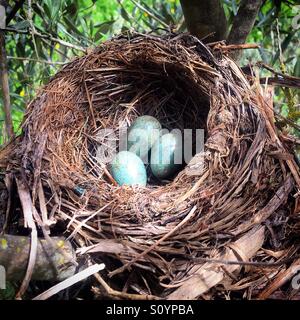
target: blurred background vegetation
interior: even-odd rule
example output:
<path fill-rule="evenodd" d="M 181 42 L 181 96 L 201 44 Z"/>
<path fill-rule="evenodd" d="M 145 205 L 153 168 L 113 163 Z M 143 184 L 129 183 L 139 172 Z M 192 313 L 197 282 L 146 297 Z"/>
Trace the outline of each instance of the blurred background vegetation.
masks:
<path fill-rule="evenodd" d="M 37 89 L 49 80 L 61 67 L 75 56 L 82 55 L 88 47 L 93 47 L 121 32 L 133 29 L 139 32 L 148 32 L 161 33 L 171 29 L 177 32 L 187 31 L 179 0 L 50 0 L 30 1 L 25 2 L 5 31 L 6 47 L 8 58 L 9 81 L 13 121 L 15 132 L 19 132 L 19 128 L 26 106 L 34 96 Z M 259 61 L 263 61 L 278 71 L 283 72 L 296 76 L 300 76 L 300 20 L 297 16 L 300 12 L 300 1 L 290 1 L 266 0 L 262 6 L 257 16 L 254 28 L 248 37 L 247 42 L 260 44 L 260 49 L 245 50 L 240 65 L 245 65 Z M 299 91 L 276 88 L 276 110 L 300 126 L 299 113 Z M 237 12 L 240 1 L 236 0 L 222 0 L 227 18 L 230 24 Z M 4 142 L 4 115 L 2 105 L 2 99 L 0 99 L 0 144 Z M 290 127 L 290 132 L 299 136 L 297 129 Z M 14 6 L 15 1 L 8 1 L 8 10 Z"/>

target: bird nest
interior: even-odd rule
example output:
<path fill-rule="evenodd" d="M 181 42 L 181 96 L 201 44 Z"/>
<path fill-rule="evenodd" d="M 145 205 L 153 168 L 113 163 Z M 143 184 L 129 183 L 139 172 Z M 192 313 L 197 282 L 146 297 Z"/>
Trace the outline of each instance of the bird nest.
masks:
<path fill-rule="evenodd" d="M 28 106 L 22 128 L 22 135 L 1 151 L 1 167 L 6 170 L 6 186 L 13 186 L 17 180 L 18 191 L 22 190 L 21 204 L 25 207 L 24 190 L 34 209 L 35 223 L 55 235 L 67 235 L 77 249 L 78 255 L 106 263 L 105 280 L 122 295 L 146 298 L 188 299 L 225 297 L 230 292 L 236 292 L 239 297 L 266 297 L 266 291 L 280 270 L 287 269 L 296 257 L 299 250 L 294 237 L 298 221 L 292 196 L 300 176 L 292 154 L 275 125 L 271 99 L 255 80 L 251 82 L 231 59 L 215 47 L 208 47 L 194 37 L 186 35 L 155 36 L 134 34 L 118 37 L 103 44 L 91 52 L 69 63 L 59 71 Z M 205 145 L 172 180 L 161 184 L 150 183 L 145 187 L 118 186 L 110 174 L 108 165 L 97 157 L 98 147 L 118 138 L 119 131 L 141 115 L 153 115 L 168 129 L 205 129 Z M 94 287 L 94 292 L 100 296 L 103 291 Z M 21 206 L 16 200 L 14 207 Z"/>

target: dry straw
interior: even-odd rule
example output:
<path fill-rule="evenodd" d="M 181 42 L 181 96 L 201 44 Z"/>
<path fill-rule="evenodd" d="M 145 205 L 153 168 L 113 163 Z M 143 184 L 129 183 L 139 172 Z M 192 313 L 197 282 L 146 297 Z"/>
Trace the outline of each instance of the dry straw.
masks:
<path fill-rule="evenodd" d="M 220 50 L 209 48 L 193 37 L 186 35 L 174 35 L 158 36 L 131 34 L 105 42 L 91 53 L 77 59 L 62 68 L 28 106 L 21 136 L 0 152 L 0 165 L 6 172 L 6 185 L 13 189 L 17 178 L 19 190 L 29 196 L 22 202 L 23 210 L 30 207 L 33 218 L 37 213 L 41 219 L 35 219 L 36 224 L 53 233 L 68 234 L 78 249 L 78 255 L 87 254 L 96 262 L 105 262 L 108 271 L 105 281 L 117 290 L 118 297 L 125 297 L 158 298 L 213 298 L 227 295 L 229 291 L 236 291 L 249 298 L 256 297 L 274 281 L 279 272 L 286 269 L 296 259 L 299 248 L 293 240 L 299 225 L 299 214 L 292 200 L 299 182 L 299 170 L 285 138 L 275 127 L 272 103 L 256 80 L 249 81 L 237 65 Z M 109 144 L 109 136 L 99 140 L 99 129 L 114 128 L 117 134 L 119 124 L 128 125 L 138 116 L 143 114 L 154 115 L 167 128 L 204 128 L 206 132 L 205 150 L 196 155 L 174 180 L 164 185 L 150 185 L 145 188 L 116 187 L 106 164 L 97 162 L 95 157 L 97 146 Z M 14 201 L 12 194 L 8 199 L 8 207 L 13 208 L 9 201 Z M 99 283 L 106 287 L 104 280 L 100 277 Z"/>

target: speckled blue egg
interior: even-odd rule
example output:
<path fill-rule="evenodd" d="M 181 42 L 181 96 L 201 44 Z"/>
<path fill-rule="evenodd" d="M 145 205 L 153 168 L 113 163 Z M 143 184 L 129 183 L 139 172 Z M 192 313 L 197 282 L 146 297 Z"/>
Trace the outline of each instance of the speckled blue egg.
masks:
<path fill-rule="evenodd" d="M 151 154 L 150 165 L 153 175 L 159 179 L 163 179 L 168 178 L 173 175 L 176 171 L 180 169 L 182 160 L 182 145 L 181 138 L 177 135 L 172 133 L 168 133 L 160 137 L 154 144 L 151 150 Z"/>
<path fill-rule="evenodd" d="M 153 117 L 148 115 L 143 116 L 139 117 L 133 122 L 128 131 L 127 142 L 127 149 L 135 154 L 144 160 L 148 154 L 149 151 L 152 146 L 159 137 L 161 128 L 162 128 L 160 123 L 157 119 Z"/>
<path fill-rule="evenodd" d="M 127 151 L 120 151 L 114 158 L 111 163 L 110 167 L 111 169 L 111 173 L 113 177 L 120 186 L 125 185 L 134 186 L 132 185 L 146 186 L 147 178 L 146 170 L 142 160 L 135 154 L 131 152 Z"/>

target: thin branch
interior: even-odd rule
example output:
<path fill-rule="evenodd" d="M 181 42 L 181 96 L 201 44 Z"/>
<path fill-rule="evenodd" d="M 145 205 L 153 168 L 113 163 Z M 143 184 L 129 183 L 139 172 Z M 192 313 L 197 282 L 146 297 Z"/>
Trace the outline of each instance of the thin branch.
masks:
<path fill-rule="evenodd" d="M 295 79 L 295 80 L 290 79 L 286 78 L 272 77 L 264 77 L 259 79 L 261 84 L 265 84 L 266 82 L 271 85 L 276 86 L 287 88 L 294 88 L 299 89 L 300 87 L 300 80 Z"/>
<path fill-rule="evenodd" d="M 219 46 L 218 48 L 224 51 L 238 50 L 245 49 L 256 49 L 260 48 L 260 46 L 259 44 L 251 43 L 247 43 L 245 44 L 241 44 L 233 45 L 235 44 L 229 45 Z"/>
<path fill-rule="evenodd" d="M 30 24 L 30 26 L 33 43 L 37 58 L 39 59 L 39 54 L 37 48 L 36 42 L 35 40 L 35 36 L 36 30 L 34 26 L 32 17 L 33 17 L 31 4 L 31 0 L 28 0 L 28 4 L 27 17 Z"/>
<path fill-rule="evenodd" d="M 138 27 L 141 27 L 139 28 L 143 29 L 143 26 L 140 24 L 138 19 L 135 21 L 136 20 L 135 19 L 131 13 L 127 11 L 124 5 L 123 6 L 122 0 L 117 0 L 118 3 L 122 10 L 124 10 L 128 16 L 130 20 L 131 19 L 133 21 L 137 22 L 136 23 Z"/>
<path fill-rule="evenodd" d="M 138 8 L 146 13 L 152 18 L 158 22 L 166 28 L 168 29 L 169 27 L 170 26 L 163 21 L 148 10 L 145 8 L 140 4 L 134 0 L 130 0 L 133 4 L 137 6 Z"/>
<path fill-rule="evenodd" d="M 102 285 L 109 297 L 121 298 L 129 300 L 160 300 L 162 299 L 158 297 L 153 295 L 148 295 L 132 294 L 124 292 L 117 291 L 111 288 L 103 279 L 98 273 L 95 273 L 94 276 L 96 278 L 100 285 Z"/>
<path fill-rule="evenodd" d="M 86 49 L 80 46 L 75 45 L 60 39 L 53 37 L 50 35 L 43 35 L 38 32 L 35 32 L 35 35 L 41 38 L 46 38 L 50 39 L 50 40 L 58 43 L 66 47 L 69 47 L 79 51 L 86 52 Z"/>
<path fill-rule="evenodd" d="M 56 51 L 58 53 L 67 60 L 69 60 L 70 59 L 64 51 L 60 50 L 57 46 L 53 46 L 51 43 L 51 41 L 47 39 L 41 38 L 41 41 L 47 45 L 48 46 L 53 48 L 55 52 Z"/>
<path fill-rule="evenodd" d="M 60 39 L 54 37 L 50 35 L 42 34 L 37 31 L 35 31 L 34 34 L 36 36 L 43 39 L 48 39 L 52 41 L 60 44 L 66 47 L 68 47 L 79 51 L 86 52 L 86 49 L 83 47 L 75 45 Z M 12 28 L 5 28 L 4 31 L 12 32 L 16 33 L 33 35 L 32 34 L 32 32 L 30 32 L 27 30 L 19 30 Z"/>
<path fill-rule="evenodd" d="M 17 12 L 23 5 L 25 1 L 26 0 L 21 0 L 17 2 L 10 13 L 8 15 L 6 19 L 6 24 L 7 26 L 10 22 L 15 16 Z"/>
<path fill-rule="evenodd" d="M 23 57 L 19 57 L 7 56 L 7 59 L 17 60 L 26 61 L 30 61 L 44 64 L 55 65 L 64 65 L 68 63 L 69 62 L 58 62 L 43 60 L 36 59 Z"/>
<path fill-rule="evenodd" d="M 274 262 L 245 261 L 229 260 L 218 259 L 210 258 L 203 258 L 199 257 L 197 258 L 193 258 L 187 255 L 186 258 L 191 260 L 194 262 L 202 262 L 214 264 L 217 263 L 225 265 L 233 265 L 250 266 L 263 268 L 278 267 L 292 262 L 296 259 L 295 258 L 294 256 L 280 261 Z"/>

